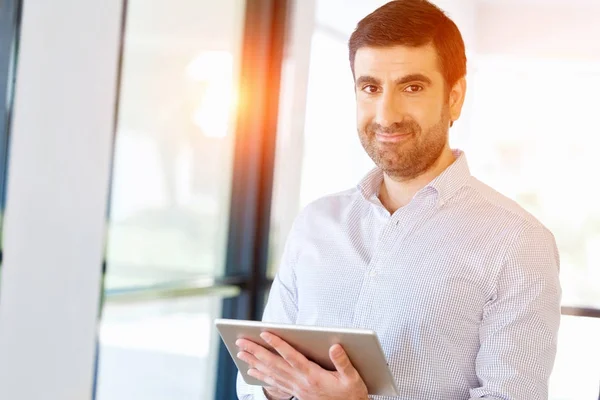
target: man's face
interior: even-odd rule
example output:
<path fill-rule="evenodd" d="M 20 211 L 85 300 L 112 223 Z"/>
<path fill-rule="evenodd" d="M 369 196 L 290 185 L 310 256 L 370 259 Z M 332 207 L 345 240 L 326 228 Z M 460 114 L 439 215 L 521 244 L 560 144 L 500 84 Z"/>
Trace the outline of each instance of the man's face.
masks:
<path fill-rule="evenodd" d="M 357 122 L 359 135 L 362 145 L 375 164 L 395 180 L 407 180 L 417 177 L 431 167 L 441 154 L 447 143 L 451 115 L 457 118 L 455 106 L 449 104 L 449 99 L 456 103 L 456 89 L 446 89 L 444 78 L 441 72 L 435 48 L 431 45 L 419 47 L 396 46 L 379 48 L 371 47 L 361 47 L 356 53 L 354 64 L 355 87 L 357 104 Z M 459 97 L 458 115 L 462 104 L 462 93 Z"/>

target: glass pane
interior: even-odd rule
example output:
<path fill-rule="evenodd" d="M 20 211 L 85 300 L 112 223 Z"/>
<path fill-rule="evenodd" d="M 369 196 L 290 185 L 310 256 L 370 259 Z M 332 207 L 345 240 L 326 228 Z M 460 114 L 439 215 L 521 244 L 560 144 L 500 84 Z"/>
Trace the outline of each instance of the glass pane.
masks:
<path fill-rule="evenodd" d="M 183 280 L 192 276 L 222 274 L 224 266 L 225 242 L 227 233 L 233 150 L 233 122 L 245 3 L 241 0 L 230 0 L 215 2 L 191 0 L 163 0 L 153 1 L 131 0 L 128 4 L 114 161 L 107 255 L 108 266 L 106 280 L 107 288 L 136 286 Z"/>
<path fill-rule="evenodd" d="M 138 400 L 209 399 L 214 397 L 218 337 L 213 328 L 212 320 L 221 315 L 222 294 L 164 300 L 155 288 L 186 289 L 188 283 L 200 278 L 223 275 L 231 186 L 236 91 L 242 40 L 245 4 L 243 0 L 208 1 L 204 0 L 128 0 L 124 43 L 107 244 L 106 302 L 103 308 L 100 332 L 99 363 L 97 373 L 97 398 L 101 400 Z M 143 295 L 128 303 L 117 301 L 115 294 L 132 291 Z"/>
<path fill-rule="evenodd" d="M 207 296 L 202 297 L 164 300 L 127 304 L 113 303 L 109 299 L 104 308 L 99 332 L 100 350 L 96 399 L 101 400 L 130 400 L 134 399 L 155 400 L 193 400 L 214 398 L 216 365 L 218 350 L 219 338 L 212 321 L 221 314 L 222 297 Z"/>
<path fill-rule="evenodd" d="M 550 400 L 598 400 L 600 392 L 600 319 L 569 316 L 563 316 L 560 330 L 558 352 L 554 369 L 550 382 Z"/>

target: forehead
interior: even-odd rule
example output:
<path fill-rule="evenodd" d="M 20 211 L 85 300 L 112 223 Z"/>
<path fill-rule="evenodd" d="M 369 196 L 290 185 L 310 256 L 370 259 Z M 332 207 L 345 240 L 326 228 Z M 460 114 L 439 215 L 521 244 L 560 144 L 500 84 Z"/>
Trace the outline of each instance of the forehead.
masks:
<path fill-rule="evenodd" d="M 403 46 L 381 47 L 362 47 L 357 50 L 354 62 L 354 71 L 355 77 L 366 75 L 377 77 L 382 77 L 388 75 L 404 75 L 416 73 L 422 73 L 433 78 L 437 77 L 442 78 L 438 57 L 434 46 L 430 44 L 418 47 Z"/>

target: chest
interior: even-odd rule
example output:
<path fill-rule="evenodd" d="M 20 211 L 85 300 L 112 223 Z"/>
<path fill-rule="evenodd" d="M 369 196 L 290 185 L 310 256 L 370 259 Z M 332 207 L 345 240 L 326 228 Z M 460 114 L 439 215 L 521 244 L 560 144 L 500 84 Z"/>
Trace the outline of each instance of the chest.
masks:
<path fill-rule="evenodd" d="M 296 269 L 298 289 L 299 322 L 335 326 L 350 326 L 384 330 L 392 324 L 396 328 L 402 322 L 414 326 L 424 325 L 445 328 L 458 324 L 475 325 L 479 323 L 483 308 L 493 292 L 494 275 L 499 263 L 498 253 L 489 248 L 484 231 L 449 225 L 442 226 L 434 219 L 424 219 L 415 223 L 401 225 L 393 222 L 363 227 L 347 227 L 333 231 L 321 231 L 309 236 L 300 253 Z"/>

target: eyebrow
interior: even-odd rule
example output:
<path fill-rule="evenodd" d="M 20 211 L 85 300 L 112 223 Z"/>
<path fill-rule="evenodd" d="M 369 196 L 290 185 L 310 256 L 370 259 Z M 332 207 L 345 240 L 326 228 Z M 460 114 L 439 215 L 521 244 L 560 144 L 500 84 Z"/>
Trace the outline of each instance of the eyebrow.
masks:
<path fill-rule="evenodd" d="M 423 74 L 419 73 L 412 74 L 406 75 L 398 79 L 393 82 L 397 85 L 402 85 L 411 82 L 420 82 L 428 85 L 432 85 L 432 80 L 428 77 Z M 381 80 L 371 76 L 360 76 L 356 81 L 356 86 L 361 86 L 367 84 L 371 84 L 381 86 Z"/>

